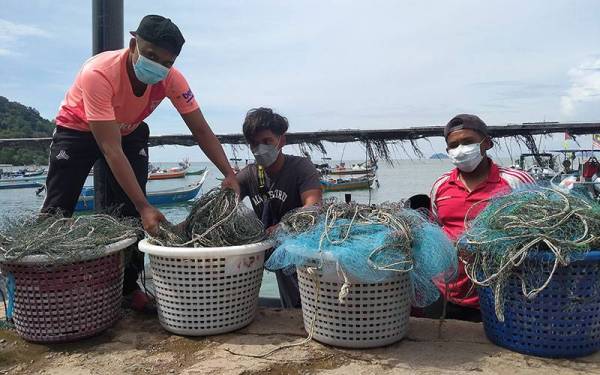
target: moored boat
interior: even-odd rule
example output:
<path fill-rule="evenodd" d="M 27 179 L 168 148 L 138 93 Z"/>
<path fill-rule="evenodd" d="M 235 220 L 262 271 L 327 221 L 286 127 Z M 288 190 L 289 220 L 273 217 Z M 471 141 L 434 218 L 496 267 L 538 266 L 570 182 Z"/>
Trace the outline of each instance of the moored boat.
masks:
<path fill-rule="evenodd" d="M 322 174 L 327 175 L 333 175 L 337 176 L 346 175 L 374 175 L 377 168 L 377 163 L 368 163 L 364 162 L 362 163 L 354 164 L 350 167 L 346 167 L 346 163 L 342 162 L 340 164 L 333 168 L 326 164 L 322 164 L 318 165 L 320 170 Z"/>
<path fill-rule="evenodd" d="M 188 171 L 187 170 L 186 175 L 190 176 L 191 175 L 202 175 L 205 171 L 207 169 L 199 169 L 201 170 L 193 171 Z"/>
<path fill-rule="evenodd" d="M 164 205 L 185 202 L 194 199 L 198 194 L 209 172 L 205 171 L 200 180 L 187 186 L 178 188 L 153 191 L 147 193 L 148 202 L 152 205 Z M 94 210 L 94 189 L 91 187 L 84 187 L 76 205 L 75 211 L 79 211 Z"/>
<path fill-rule="evenodd" d="M 321 186 L 324 191 L 344 191 L 351 190 L 370 189 L 373 182 L 375 180 L 373 176 L 365 176 L 360 178 L 327 178 L 321 180 Z"/>
<path fill-rule="evenodd" d="M 184 178 L 186 174 L 186 170 L 178 170 L 178 168 L 170 168 L 172 169 L 165 170 L 161 170 L 154 172 L 149 173 L 148 179 L 151 180 L 160 180 L 169 179 Z"/>
<path fill-rule="evenodd" d="M 44 185 L 43 183 L 38 181 L 33 181 L 22 179 L 8 179 L 0 180 L 0 189 L 10 189 L 33 188 L 38 188 Z"/>
<path fill-rule="evenodd" d="M 518 169 L 528 172 L 537 182 L 547 182 L 555 176 L 557 172 L 555 169 L 555 160 L 554 155 L 547 153 L 539 153 L 535 154 L 531 153 L 525 153 L 520 156 L 518 163 L 512 167 Z"/>
<path fill-rule="evenodd" d="M 37 175 L 39 176 L 26 177 L 22 176 L 16 177 L 7 177 L 9 178 L 4 177 L 0 178 L 0 182 L 8 183 L 17 182 L 44 182 L 47 176 L 45 175 Z"/>

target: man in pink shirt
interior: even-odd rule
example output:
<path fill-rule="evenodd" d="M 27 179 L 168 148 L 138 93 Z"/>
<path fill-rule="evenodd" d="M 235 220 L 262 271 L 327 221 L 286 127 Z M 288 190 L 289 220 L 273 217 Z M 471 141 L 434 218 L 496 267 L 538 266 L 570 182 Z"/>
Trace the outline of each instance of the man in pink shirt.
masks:
<path fill-rule="evenodd" d="M 204 118 L 190 88 L 182 74 L 173 66 L 185 41 L 178 27 L 168 19 L 157 15 L 148 15 L 143 18 L 130 40 L 128 48 L 98 54 L 86 61 L 76 77 L 60 106 L 50 152 L 48 177 L 46 182 L 47 194 L 41 212 L 59 212 L 68 216 L 72 215 L 83 185 L 91 168 L 97 160 L 105 160 L 110 169 L 105 181 L 112 200 L 108 205 L 121 206 L 121 214 L 128 216 L 139 216 L 146 231 L 152 233 L 156 231 L 160 222 L 165 219 L 162 213 L 148 203 L 145 193 L 148 171 L 148 145 L 149 129 L 143 120 L 151 114 L 164 98 L 168 97 L 178 111 L 202 150 L 224 175 L 223 186 L 232 188 L 239 193 L 239 185 L 221 145 Z M 125 285 L 129 275 L 135 281 L 138 276 L 125 274 Z"/>
<path fill-rule="evenodd" d="M 535 184 L 533 178 L 523 171 L 497 166 L 485 153 L 492 148 L 493 143 L 489 135 L 487 125 L 476 115 L 462 114 L 453 118 L 446 126 L 444 133 L 450 158 L 456 168 L 440 177 L 434 184 L 430 195 L 432 215 L 451 239 L 455 242 L 465 230 L 465 222 L 474 218 L 486 205 L 488 200 L 495 195 L 506 193 L 525 184 Z M 441 294 L 447 297 L 447 317 L 450 318 L 479 321 L 480 317 L 478 297 L 471 281 L 467 277 L 460 262 L 458 277 L 446 287 L 445 283 L 438 283 Z M 425 310 L 425 315 L 437 318 L 442 314 L 443 298 Z"/>

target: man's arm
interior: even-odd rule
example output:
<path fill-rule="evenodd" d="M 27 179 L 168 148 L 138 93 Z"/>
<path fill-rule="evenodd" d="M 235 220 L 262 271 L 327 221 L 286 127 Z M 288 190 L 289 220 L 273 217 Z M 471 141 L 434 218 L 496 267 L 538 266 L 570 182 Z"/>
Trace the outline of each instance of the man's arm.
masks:
<path fill-rule="evenodd" d="M 310 160 L 303 158 L 301 162 L 298 165 L 298 171 L 299 189 L 303 207 L 307 207 L 315 205 L 321 205 L 322 201 L 322 189 L 320 179 L 320 174 Z"/>
<path fill-rule="evenodd" d="M 200 109 L 181 115 L 183 119 L 193 135 L 202 150 L 207 156 L 217 167 L 225 177 L 221 186 L 232 188 L 239 194 L 240 188 L 235 176 L 234 172 L 230 165 L 222 146 L 207 123 Z"/>
<path fill-rule="evenodd" d="M 90 121 L 90 129 L 114 176 L 121 187 L 130 199 L 141 217 L 144 229 L 150 233 L 156 233 L 158 229 L 158 224 L 165 219 L 161 213 L 149 204 L 136 178 L 132 168 L 122 149 L 120 129 L 119 125 L 114 121 Z"/>

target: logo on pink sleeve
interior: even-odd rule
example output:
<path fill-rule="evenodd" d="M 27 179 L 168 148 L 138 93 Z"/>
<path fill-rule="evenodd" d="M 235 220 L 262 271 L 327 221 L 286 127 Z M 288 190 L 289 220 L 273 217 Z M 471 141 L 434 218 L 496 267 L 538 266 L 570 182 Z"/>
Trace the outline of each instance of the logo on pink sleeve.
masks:
<path fill-rule="evenodd" d="M 182 95 L 183 97 L 186 101 L 186 103 L 190 103 L 194 98 L 194 94 L 192 93 L 191 89 L 187 89 L 189 90 L 185 92 Z"/>
<path fill-rule="evenodd" d="M 160 100 L 152 100 L 150 103 L 150 105 L 149 110 L 151 114 L 158 106 L 162 101 L 162 99 L 158 99 Z"/>

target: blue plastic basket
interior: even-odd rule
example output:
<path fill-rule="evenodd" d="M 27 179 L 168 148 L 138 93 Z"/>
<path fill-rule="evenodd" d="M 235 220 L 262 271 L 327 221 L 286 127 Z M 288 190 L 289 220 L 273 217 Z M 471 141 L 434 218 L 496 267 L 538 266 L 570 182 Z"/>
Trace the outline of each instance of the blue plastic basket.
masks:
<path fill-rule="evenodd" d="M 600 251 L 595 250 L 588 253 L 584 259 L 572 262 L 568 266 L 557 269 L 549 285 L 532 300 L 528 300 L 523 296 L 520 280 L 514 276 L 509 277 L 505 291 L 504 322 L 499 322 L 495 314 L 493 294 L 491 288 L 478 288 L 484 328 L 487 336 L 493 343 L 520 353 L 551 358 L 568 358 L 584 356 L 600 350 Z M 537 259 L 529 259 L 524 262 L 535 262 Z"/>

